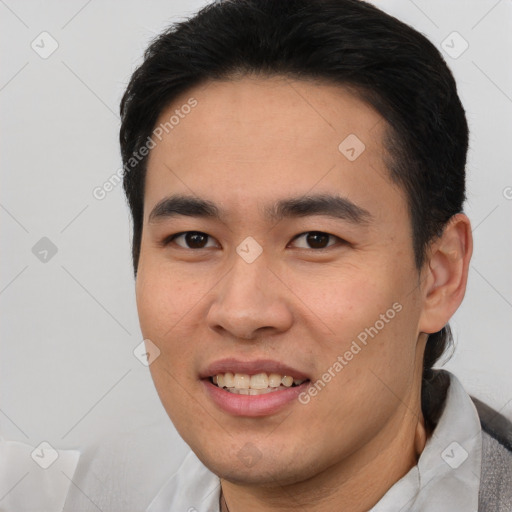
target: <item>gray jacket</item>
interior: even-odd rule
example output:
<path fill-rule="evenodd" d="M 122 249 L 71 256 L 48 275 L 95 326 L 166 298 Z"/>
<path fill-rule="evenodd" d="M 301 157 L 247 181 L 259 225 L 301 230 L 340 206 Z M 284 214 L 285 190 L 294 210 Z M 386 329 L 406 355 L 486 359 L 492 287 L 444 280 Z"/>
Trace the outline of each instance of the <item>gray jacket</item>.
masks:
<path fill-rule="evenodd" d="M 472 397 L 481 421 L 483 443 L 481 476 L 479 496 L 479 512 L 512 512 L 512 423 L 503 416 L 476 398 Z"/>

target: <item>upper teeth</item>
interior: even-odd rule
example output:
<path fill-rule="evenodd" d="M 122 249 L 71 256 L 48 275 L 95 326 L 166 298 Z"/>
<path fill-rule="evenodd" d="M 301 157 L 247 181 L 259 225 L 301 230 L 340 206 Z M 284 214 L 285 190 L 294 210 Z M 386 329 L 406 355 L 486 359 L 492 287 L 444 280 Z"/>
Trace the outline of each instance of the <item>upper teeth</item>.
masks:
<path fill-rule="evenodd" d="M 274 373 L 259 373 L 254 375 L 250 375 L 242 373 L 236 373 L 226 372 L 226 373 L 213 376 L 213 383 L 222 388 L 222 387 L 240 389 L 252 389 L 259 390 L 269 388 L 277 388 L 282 385 L 286 387 L 291 387 L 293 384 L 298 385 L 304 382 L 306 379 L 295 379 L 291 376 Z"/>

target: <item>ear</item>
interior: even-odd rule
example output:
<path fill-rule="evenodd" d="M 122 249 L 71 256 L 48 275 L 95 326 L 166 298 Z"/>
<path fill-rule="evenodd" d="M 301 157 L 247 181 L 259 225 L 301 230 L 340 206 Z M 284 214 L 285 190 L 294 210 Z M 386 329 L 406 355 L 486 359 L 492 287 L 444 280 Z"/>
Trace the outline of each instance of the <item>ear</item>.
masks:
<path fill-rule="evenodd" d="M 446 325 L 461 303 L 465 293 L 468 275 L 468 270 L 473 248 L 473 242 L 470 221 L 465 214 L 460 213 L 453 216 L 445 227 L 441 236 L 433 242 L 429 249 L 426 262 L 422 273 L 422 293 L 423 305 L 419 323 L 419 332 L 432 333 L 439 331 Z"/>

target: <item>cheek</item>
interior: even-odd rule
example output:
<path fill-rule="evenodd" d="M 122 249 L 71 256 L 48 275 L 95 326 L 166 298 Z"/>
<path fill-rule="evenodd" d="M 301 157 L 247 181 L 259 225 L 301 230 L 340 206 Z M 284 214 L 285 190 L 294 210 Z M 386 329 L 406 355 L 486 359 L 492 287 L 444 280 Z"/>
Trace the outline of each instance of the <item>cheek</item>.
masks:
<path fill-rule="evenodd" d="M 197 300 L 188 287 L 181 281 L 170 276 L 177 275 L 164 270 L 160 264 L 147 262 L 139 266 L 136 287 L 136 297 L 140 328 L 145 339 L 149 339 L 160 349 L 160 354 L 149 367 L 156 389 L 167 412 L 173 421 L 182 422 L 183 411 L 190 409 L 191 405 L 187 403 L 188 394 L 183 392 L 183 388 L 189 389 L 194 382 L 191 365 L 194 355 L 194 344 L 190 342 L 190 328 L 194 324 L 193 315 Z"/>
<path fill-rule="evenodd" d="M 377 321 L 381 313 L 385 313 L 397 299 L 392 282 L 388 279 L 379 278 L 368 268 L 363 269 L 352 265 L 345 265 L 341 268 L 319 269 L 314 274 L 308 275 L 295 276 L 293 289 L 296 295 L 310 311 L 309 317 L 314 312 L 318 324 L 324 324 L 330 338 L 342 340 L 354 337 L 360 332 Z"/>
<path fill-rule="evenodd" d="M 164 279 L 158 279 L 156 273 L 150 270 L 146 271 L 144 266 L 140 266 L 136 284 L 136 300 L 140 326 L 144 337 L 156 341 L 164 337 L 164 333 L 172 324 L 172 314 L 176 311 L 175 306 L 170 300 L 167 286 L 163 283 Z"/>
<path fill-rule="evenodd" d="M 136 285 L 136 299 L 141 329 L 145 337 L 158 339 L 163 341 L 174 336 L 174 333 L 180 330 L 181 326 L 186 324 L 194 314 L 196 308 L 200 307 L 201 300 L 205 295 L 205 289 L 198 280 L 185 276 L 181 272 L 172 270 L 168 265 L 146 260 L 139 267 Z"/>
<path fill-rule="evenodd" d="M 156 344 L 160 351 L 160 355 L 150 367 L 154 382 L 165 406 L 172 395 L 172 403 L 179 402 L 176 398 L 176 393 L 182 394 L 181 386 L 187 382 L 191 385 L 195 382 L 194 362 L 197 358 L 199 331 L 203 327 L 200 319 L 205 318 L 205 306 L 212 284 L 206 279 L 198 279 L 197 274 L 193 276 L 176 269 L 171 269 L 168 262 L 160 263 L 156 261 L 152 264 L 148 259 L 139 268 L 136 286 L 136 296 L 140 327 L 144 337 Z M 170 377 L 174 376 L 177 380 Z"/>
<path fill-rule="evenodd" d="M 344 356 L 350 371 L 343 371 L 346 378 L 353 378 L 358 371 L 369 368 L 392 378 L 395 370 L 409 372 L 414 364 L 419 313 L 417 305 L 410 291 L 409 280 L 398 272 L 374 270 L 370 266 L 363 269 L 353 266 L 324 273 L 318 272 L 313 276 L 303 276 L 295 281 L 294 292 L 304 303 L 304 318 L 309 317 L 317 334 L 316 341 L 322 347 L 317 347 L 316 354 L 321 354 L 318 370 L 323 371 L 332 366 L 339 356 Z"/>

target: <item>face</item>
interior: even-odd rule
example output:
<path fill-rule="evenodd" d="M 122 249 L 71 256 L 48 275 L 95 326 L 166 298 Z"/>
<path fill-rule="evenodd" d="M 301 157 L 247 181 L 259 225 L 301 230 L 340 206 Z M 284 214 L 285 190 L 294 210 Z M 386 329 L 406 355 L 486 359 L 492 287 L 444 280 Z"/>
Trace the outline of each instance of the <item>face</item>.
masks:
<path fill-rule="evenodd" d="M 272 486 L 303 481 L 331 467 L 371 458 L 386 449 L 395 435 L 418 419 L 410 411 L 418 409 L 422 354 L 419 320 L 422 307 L 412 246 L 411 227 L 404 192 L 391 182 L 384 161 L 385 120 L 345 88 L 280 78 L 246 78 L 235 81 L 215 82 L 189 90 L 162 113 L 157 125 L 167 122 L 177 109 L 181 114 L 179 122 L 158 138 L 149 156 L 144 199 L 144 220 L 136 292 L 142 334 L 161 351 L 150 367 L 159 397 L 179 433 L 208 468 L 229 481 Z"/>

